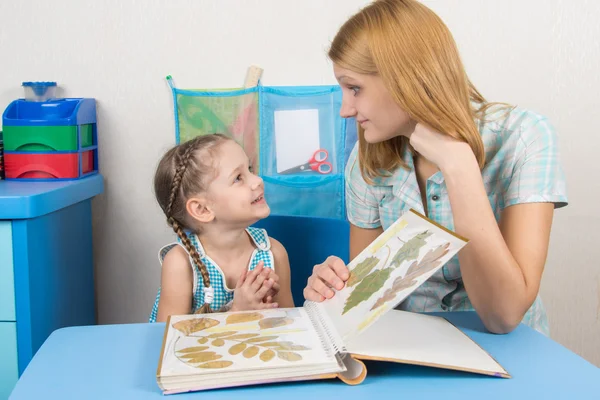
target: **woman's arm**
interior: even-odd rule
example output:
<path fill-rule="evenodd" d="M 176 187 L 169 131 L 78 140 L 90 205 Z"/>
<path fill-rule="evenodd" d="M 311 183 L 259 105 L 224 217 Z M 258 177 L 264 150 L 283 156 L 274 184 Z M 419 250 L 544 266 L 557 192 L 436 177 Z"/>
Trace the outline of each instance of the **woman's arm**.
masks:
<path fill-rule="evenodd" d="M 475 156 L 464 162 L 442 169 L 450 199 L 456 233 L 469 238 L 470 242 L 459 254 L 461 273 L 469 299 L 488 330 L 495 333 L 509 333 L 519 324 L 537 296 L 546 259 L 554 207 L 553 203 L 518 204 L 506 208 L 501 215 L 500 225 L 497 223 L 489 202 Z"/>
<path fill-rule="evenodd" d="M 369 229 L 359 227 L 353 224 L 350 224 L 350 252 L 349 256 L 351 261 L 353 259 L 376 239 L 379 235 L 383 233 L 383 228 L 381 227 Z"/>
<path fill-rule="evenodd" d="M 165 256 L 162 264 L 160 297 L 156 322 L 165 322 L 169 315 L 180 315 L 191 313 L 193 284 L 193 275 L 188 256 L 184 249 L 179 246 L 174 246 Z"/>
<path fill-rule="evenodd" d="M 291 291 L 290 266 L 287 252 L 282 244 L 274 238 L 270 238 L 271 244 L 271 249 L 273 254 L 275 265 L 275 272 L 278 277 L 279 290 L 275 296 L 273 301 L 277 303 L 280 308 L 285 308 L 294 307 L 293 297 Z"/>

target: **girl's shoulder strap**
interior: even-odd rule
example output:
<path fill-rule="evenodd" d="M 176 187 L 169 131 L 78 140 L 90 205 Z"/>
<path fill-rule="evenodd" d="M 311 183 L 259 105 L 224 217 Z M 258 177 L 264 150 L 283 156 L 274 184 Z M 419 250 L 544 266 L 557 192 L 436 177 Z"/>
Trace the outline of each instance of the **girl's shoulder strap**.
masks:
<path fill-rule="evenodd" d="M 248 227 L 246 230 L 249 235 L 258 249 L 264 251 L 268 251 L 271 249 L 271 245 L 268 234 L 265 229 L 253 227 Z"/>

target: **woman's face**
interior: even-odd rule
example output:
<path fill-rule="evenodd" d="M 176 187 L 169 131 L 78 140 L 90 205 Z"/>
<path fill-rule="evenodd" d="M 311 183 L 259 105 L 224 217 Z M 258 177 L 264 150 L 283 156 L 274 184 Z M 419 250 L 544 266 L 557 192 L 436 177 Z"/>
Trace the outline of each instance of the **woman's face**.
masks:
<path fill-rule="evenodd" d="M 354 117 L 364 130 L 365 140 L 370 143 L 378 143 L 400 135 L 408 136 L 414 129 L 415 122 L 411 120 L 408 114 L 397 105 L 386 88 L 381 78 L 377 75 L 368 75 L 356 73 L 338 66 L 334 64 L 334 74 L 342 89 L 342 104 L 340 112 L 341 117 L 346 118 Z"/>

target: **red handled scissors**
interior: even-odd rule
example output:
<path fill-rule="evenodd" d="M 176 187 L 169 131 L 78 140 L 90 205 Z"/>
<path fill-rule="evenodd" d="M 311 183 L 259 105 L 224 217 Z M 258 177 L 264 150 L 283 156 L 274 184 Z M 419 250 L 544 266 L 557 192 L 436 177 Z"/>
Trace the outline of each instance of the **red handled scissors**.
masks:
<path fill-rule="evenodd" d="M 307 163 L 303 164 L 297 166 L 281 172 L 281 174 L 290 174 L 315 171 L 321 174 L 328 174 L 332 172 L 332 164 L 326 160 L 328 159 L 328 154 L 327 150 L 323 149 L 317 149 Z"/>

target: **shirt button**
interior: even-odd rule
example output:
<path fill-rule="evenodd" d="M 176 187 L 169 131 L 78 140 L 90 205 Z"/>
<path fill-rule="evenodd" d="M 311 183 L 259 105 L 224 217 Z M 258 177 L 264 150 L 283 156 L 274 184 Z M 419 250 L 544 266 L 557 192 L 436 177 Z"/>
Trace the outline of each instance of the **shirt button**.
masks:
<path fill-rule="evenodd" d="M 434 195 L 430 198 L 434 201 L 438 201 L 439 200 L 439 196 L 438 195 Z"/>
<path fill-rule="evenodd" d="M 446 305 L 442 304 L 441 306 L 442 310 L 446 311 L 448 308 Z"/>

